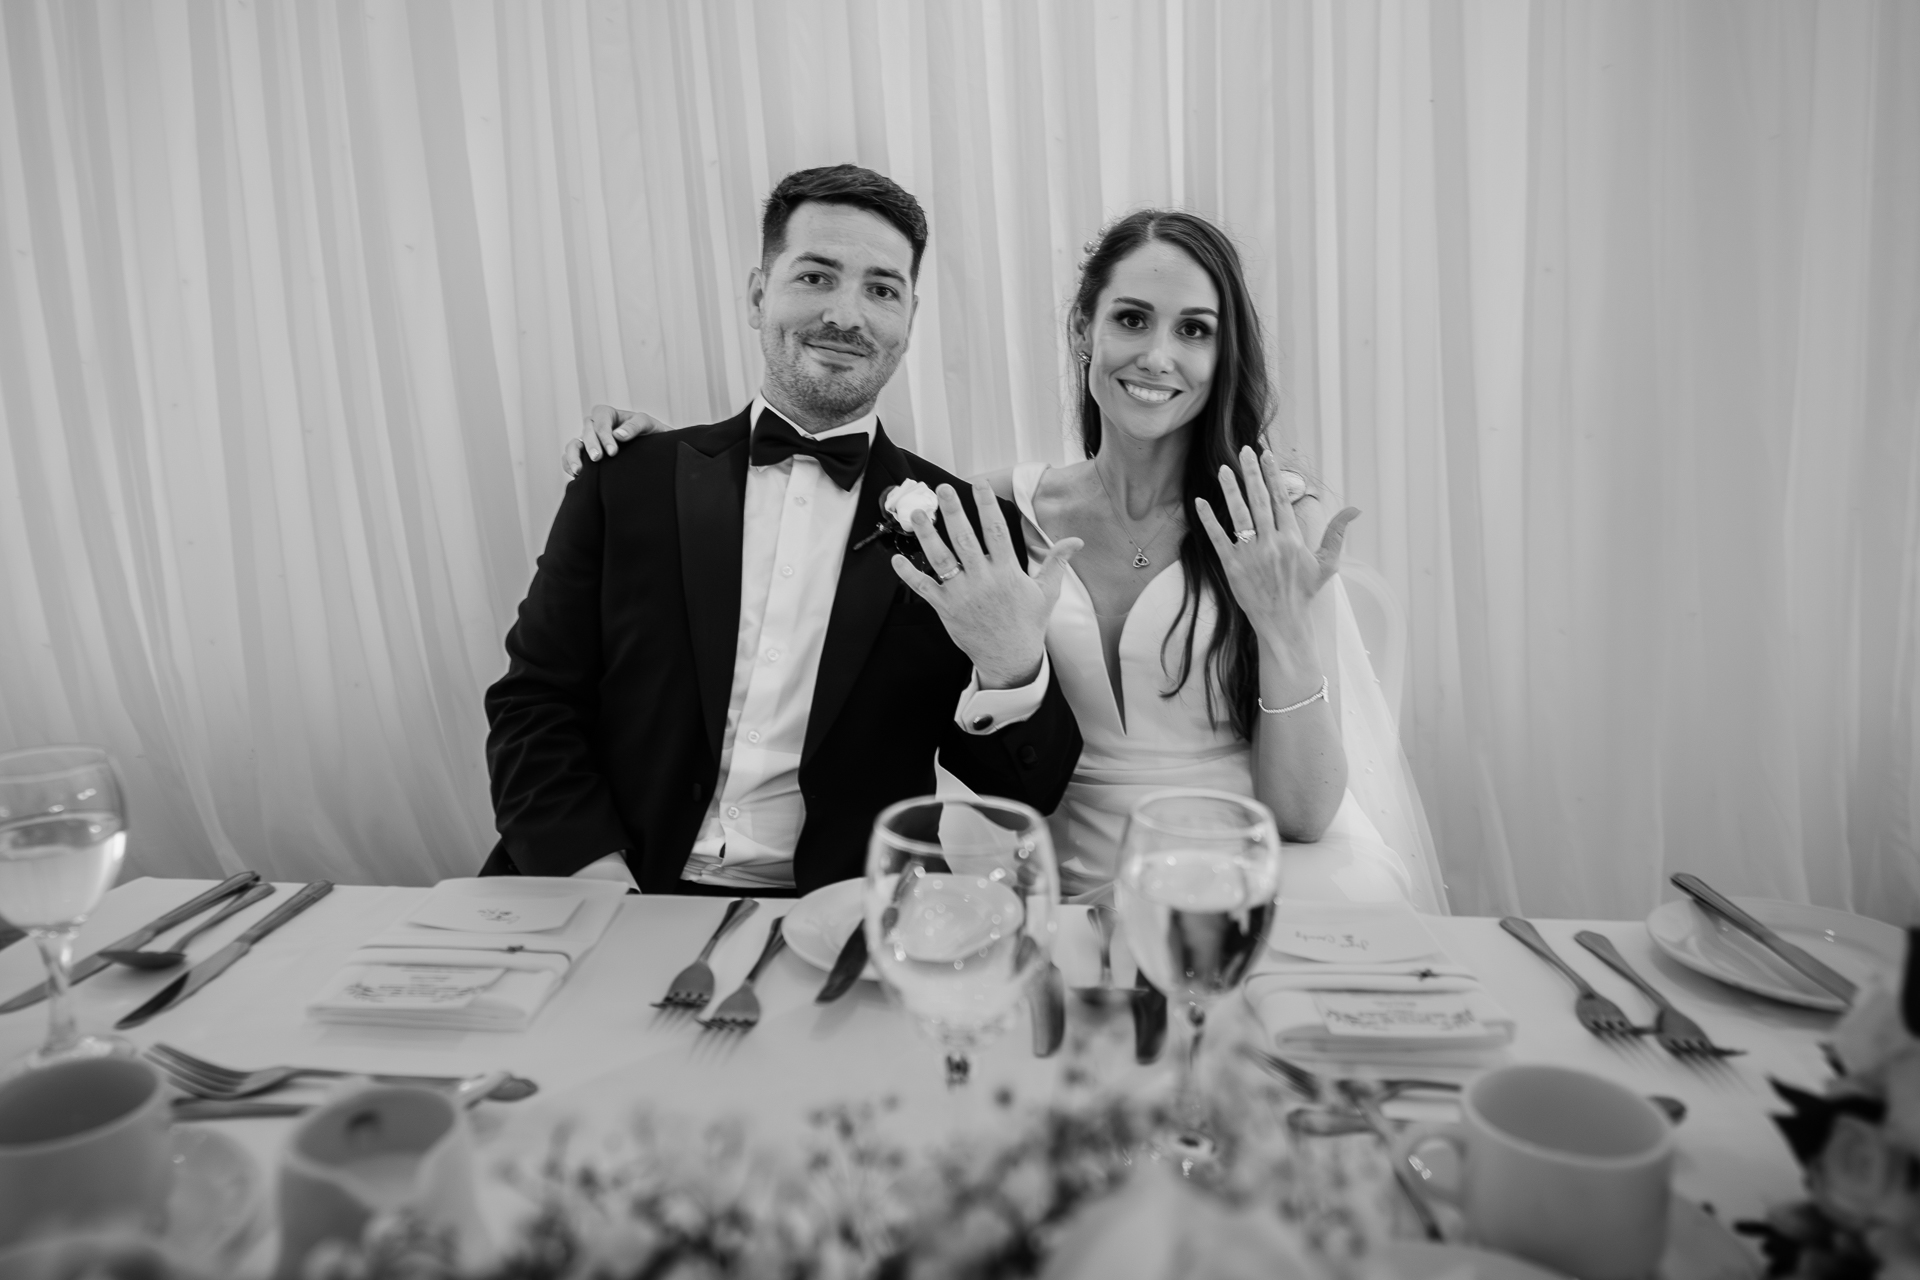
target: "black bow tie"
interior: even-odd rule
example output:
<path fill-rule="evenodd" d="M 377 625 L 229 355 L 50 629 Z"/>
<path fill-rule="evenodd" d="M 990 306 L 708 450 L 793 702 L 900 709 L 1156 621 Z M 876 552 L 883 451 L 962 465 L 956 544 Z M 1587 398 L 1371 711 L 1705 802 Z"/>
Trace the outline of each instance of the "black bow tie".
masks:
<path fill-rule="evenodd" d="M 763 411 L 752 434 L 749 461 L 754 466 L 775 465 L 796 454 L 812 456 L 842 490 L 851 490 L 859 479 L 868 458 L 870 443 L 867 433 L 854 433 L 822 439 L 803 434 L 773 410 Z"/>

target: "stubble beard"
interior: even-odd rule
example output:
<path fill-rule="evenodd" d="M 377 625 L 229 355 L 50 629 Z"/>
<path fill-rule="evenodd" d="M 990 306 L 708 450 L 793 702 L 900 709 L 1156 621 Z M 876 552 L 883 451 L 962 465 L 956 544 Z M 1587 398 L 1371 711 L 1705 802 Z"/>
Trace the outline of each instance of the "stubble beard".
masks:
<path fill-rule="evenodd" d="M 780 334 L 779 340 L 763 342 L 767 381 L 789 400 L 793 408 L 822 420 L 846 420 L 864 413 L 877 399 L 898 365 L 899 353 L 893 353 L 891 360 L 868 339 L 869 363 L 865 371 L 853 370 L 843 374 L 823 374 L 810 367 L 804 345 L 814 332 Z"/>

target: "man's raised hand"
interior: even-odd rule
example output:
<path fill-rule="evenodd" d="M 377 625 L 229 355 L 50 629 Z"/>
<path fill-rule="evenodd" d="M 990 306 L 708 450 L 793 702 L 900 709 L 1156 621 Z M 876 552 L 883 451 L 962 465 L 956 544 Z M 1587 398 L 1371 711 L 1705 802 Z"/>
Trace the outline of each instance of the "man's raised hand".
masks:
<path fill-rule="evenodd" d="M 563 467 L 568 477 L 577 476 L 587 459 L 598 461 L 619 452 L 619 444 L 641 435 L 672 430 L 670 425 L 638 410 L 623 410 L 597 403 L 585 419 L 581 435 L 563 445 Z"/>
<path fill-rule="evenodd" d="M 936 490 L 948 538 L 943 540 L 929 515 L 917 511 L 912 518 L 913 530 L 936 577 L 923 574 L 898 553 L 891 559 L 896 575 L 935 609 L 953 642 L 971 658 L 985 689 L 1015 688 L 1030 683 L 1038 673 L 1044 652 L 1046 626 L 1060 593 L 1068 561 L 1083 545 L 1081 538 L 1064 538 L 1055 543 L 1032 576 L 1021 566 L 996 496 L 987 484 L 973 484 L 982 537 L 977 539 L 954 487 L 942 483 Z"/>

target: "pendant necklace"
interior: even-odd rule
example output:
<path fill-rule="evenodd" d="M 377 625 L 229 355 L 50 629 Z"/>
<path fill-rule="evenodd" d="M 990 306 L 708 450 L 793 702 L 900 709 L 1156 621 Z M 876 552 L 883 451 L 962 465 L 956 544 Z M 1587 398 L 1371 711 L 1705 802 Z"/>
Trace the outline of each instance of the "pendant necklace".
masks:
<path fill-rule="evenodd" d="M 1128 523 L 1121 513 L 1096 463 L 1093 469 L 1124 537 L 1134 548 L 1135 553 L 1131 561 L 1132 567 L 1137 570 L 1151 567 L 1152 562 L 1141 543 L 1133 539 L 1128 528 Z M 1171 513 L 1162 516 L 1159 526 L 1147 544 L 1156 542 Z"/>

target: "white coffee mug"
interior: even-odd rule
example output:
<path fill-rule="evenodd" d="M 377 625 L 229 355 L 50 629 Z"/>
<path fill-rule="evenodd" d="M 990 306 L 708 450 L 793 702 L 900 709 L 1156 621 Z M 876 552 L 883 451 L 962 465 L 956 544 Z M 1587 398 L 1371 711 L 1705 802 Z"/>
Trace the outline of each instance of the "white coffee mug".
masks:
<path fill-rule="evenodd" d="M 481 1248 L 487 1237 L 480 1215 L 474 1151 L 464 1113 L 448 1093 L 422 1088 L 354 1083 L 302 1122 L 290 1140 L 280 1171 L 278 1196 L 281 1232 L 280 1277 L 298 1276 L 310 1252 L 326 1240 L 358 1244 L 367 1224 L 378 1215 L 406 1209 L 432 1225 L 450 1228 L 463 1251 Z"/>
<path fill-rule="evenodd" d="M 134 1058 L 104 1057 L 61 1062 L 21 1074 L 0 1084 L 0 1248 L 43 1235 L 67 1231 L 162 1230 L 173 1170 L 168 1138 L 168 1094 L 155 1067 Z"/>
<path fill-rule="evenodd" d="M 1399 1139 L 1395 1158 L 1413 1160 L 1431 1198 L 1459 1207 L 1476 1244 L 1517 1255 L 1581 1280 L 1648 1280 L 1665 1249 L 1674 1141 L 1672 1125 L 1664 1113 L 1642 1096 L 1601 1076 L 1565 1067 L 1529 1064 L 1496 1068 L 1476 1078 L 1464 1090 L 1459 1124 L 1414 1126 Z M 1443 1182 L 1418 1158 L 1422 1149 L 1440 1143 L 1456 1149 L 1460 1171 L 1457 1182 Z"/>

